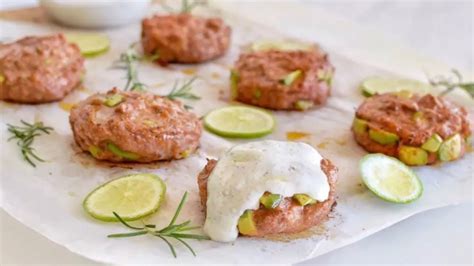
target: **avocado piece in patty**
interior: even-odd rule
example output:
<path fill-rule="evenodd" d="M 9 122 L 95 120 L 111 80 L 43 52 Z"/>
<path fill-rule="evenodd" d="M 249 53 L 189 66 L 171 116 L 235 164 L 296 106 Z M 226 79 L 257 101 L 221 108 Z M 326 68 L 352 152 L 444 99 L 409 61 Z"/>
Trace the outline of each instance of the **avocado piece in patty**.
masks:
<path fill-rule="evenodd" d="M 355 117 L 353 121 L 352 127 L 354 132 L 359 135 L 365 134 L 367 131 L 368 126 L 367 125 L 367 121 L 360 119 L 356 117 Z"/>
<path fill-rule="evenodd" d="M 306 100 L 297 100 L 295 104 L 295 108 L 298 110 L 304 111 L 313 107 L 314 103 L 312 101 Z"/>
<path fill-rule="evenodd" d="M 253 218 L 254 211 L 250 210 L 246 210 L 241 216 L 239 219 L 238 224 L 238 229 L 241 234 L 246 235 L 253 235 L 255 234 L 257 230 L 256 225 Z"/>
<path fill-rule="evenodd" d="M 115 155 L 125 159 L 133 161 L 138 159 L 139 157 L 140 156 L 134 153 L 125 151 L 121 149 L 113 143 L 109 142 L 108 144 L 107 142 L 107 149 Z"/>
<path fill-rule="evenodd" d="M 421 148 L 409 146 L 402 145 L 399 149 L 399 159 L 403 162 L 408 165 L 412 165 L 417 166 L 426 165 L 428 162 L 428 152 Z"/>
<path fill-rule="evenodd" d="M 456 159 L 460 157 L 462 150 L 462 140 L 460 134 L 456 134 L 448 138 L 440 145 L 438 153 L 439 155 L 439 159 L 442 161 L 451 161 Z"/>
<path fill-rule="evenodd" d="M 374 141 L 380 144 L 385 145 L 395 144 L 399 139 L 399 138 L 396 134 L 382 130 L 374 129 L 369 129 L 369 137 Z"/>
<path fill-rule="evenodd" d="M 300 70 L 296 70 L 292 72 L 291 72 L 281 79 L 280 80 L 281 83 L 287 86 L 291 86 L 294 82 L 302 76 L 303 72 Z"/>
<path fill-rule="evenodd" d="M 260 202 L 265 208 L 269 209 L 273 209 L 277 207 L 281 202 L 283 198 L 283 196 L 278 194 L 266 193 L 261 197 L 260 198 Z"/>
<path fill-rule="evenodd" d="M 94 158 L 98 158 L 100 155 L 100 154 L 102 151 L 98 146 L 93 145 L 89 146 L 89 149 L 88 149 L 90 153 Z"/>
<path fill-rule="evenodd" d="M 296 194 L 292 197 L 297 200 L 301 206 L 305 206 L 309 204 L 313 204 L 317 202 L 317 201 L 310 197 L 309 195 L 305 194 Z"/>
<path fill-rule="evenodd" d="M 122 95 L 118 94 L 112 94 L 114 95 L 107 96 L 105 102 L 104 100 L 104 105 L 105 105 L 109 107 L 114 107 L 123 102 L 124 98 Z"/>
<path fill-rule="evenodd" d="M 443 141 L 443 140 L 439 135 L 435 133 L 422 144 L 421 148 L 422 148 L 427 151 L 432 152 L 437 152 Z"/>

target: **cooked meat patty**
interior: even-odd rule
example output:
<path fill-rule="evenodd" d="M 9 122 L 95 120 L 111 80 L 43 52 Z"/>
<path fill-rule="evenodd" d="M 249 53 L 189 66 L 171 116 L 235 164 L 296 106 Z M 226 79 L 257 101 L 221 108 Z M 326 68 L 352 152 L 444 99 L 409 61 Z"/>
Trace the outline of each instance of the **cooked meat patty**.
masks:
<path fill-rule="evenodd" d="M 56 101 L 61 99 L 80 84 L 82 77 L 85 72 L 84 64 L 84 60 L 77 46 L 67 42 L 63 34 L 57 34 L 53 35 L 40 37 L 26 37 L 15 42 L 7 44 L 0 44 L 0 99 L 8 101 L 24 103 L 40 103 Z"/>
<path fill-rule="evenodd" d="M 310 108 L 314 105 L 321 105 L 325 103 L 330 93 L 331 81 L 334 68 L 330 65 L 327 54 L 315 47 L 312 51 L 280 51 L 274 50 L 266 51 L 248 52 L 241 54 L 235 66 L 231 75 L 232 96 L 238 101 L 266 108 L 280 110 L 305 110 Z"/>
<path fill-rule="evenodd" d="M 330 212 L 335 202 L 335 189 L 337 178 L 337 168 L 326 158 L 321 161 L 321 168 L 327 177 L 330 188 L 329 196 L 327 200 L 323 202 L 301 206 L 294 198 L 290 197 L 284 198 L 280 204 L 274 209 L 268 209 L 261 205 L 258 209 L 254 211 L 254 220 L 257 230 L 252 236 L 262 237 L 268 235 L 285 233 L 287 234 L 300 232 L 319 224 L 325 220 Z M 208 178 L 216 165 L 217 160 L 208 160 L 207 164 L 198 176 L 198 182 L 201 204 L 206 210 L 207 194 L 207 186 Z"/>
<path fill-rule="evenodd" d="M 126 161 L 145 162 L 185 158 L 198 147 L 202 129 L 200 121 L 196 115 L 186 110 L 180 102 L 171 100 L 165 97 L 139 92 L 125 92 L 114 89 L 104 94 L 95 94 L 80 103 L 71 110 L 70 121 L 76 143 L 82 150 L 90 152 L 97 159 L 118 162 Z"/>
<path fill-rule="evenodd" d="M 428 94 L 422 97 L 414 96 L 408 98 L 395 94 L 387 93 L 367 98 L 357 110 L 352 129 L 357 142 L 368 151 L 382 153 L 399 158 L 407 164 L 414 165 L 432 164 L 439 160 L 446 161 L 457 159 L 464 154 L 466 139 L 470 136 L 471 132 L 466 110 L 442 98 Z"/>
<path fill-rule="evenodd" d="M 213 59 L 223 55 L 228 49 L 230 42 L 231 29 L 219 18 L 203 18 L 186 14 L 176 14 L 178 15 L 155 16 L 142 20 L 142 44 L 146 55 L 158 55 L 158 62 L 163 63 L 173 62 L 182 63 L 198 63 Z"/>

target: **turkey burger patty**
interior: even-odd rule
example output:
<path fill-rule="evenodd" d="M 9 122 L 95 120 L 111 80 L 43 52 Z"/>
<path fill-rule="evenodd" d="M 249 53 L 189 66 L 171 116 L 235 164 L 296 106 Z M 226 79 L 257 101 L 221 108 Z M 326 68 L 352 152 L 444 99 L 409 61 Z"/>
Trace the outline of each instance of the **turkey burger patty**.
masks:
<path fill-rule="evenodd" d="M 147 18 L 142 21 L 142 43 L 145 54 L 158 57 L 157 61 L 163 63 L 198 63 L 206 61 L 222 56 L 228 49 L 230 42 L 231 29 L 219 18 L 204 18 L 195 16 L 188 14 L 177 14 L 173 15 L 160 16 L 156 15 L 150 18 Z"/>
<path fill-rule="evenodd" d="M 68 43 L 63 34 L 55 34 L 50 36 L 38 37 L 26 37 L 15 42 L 7 44 L 0 44 L 0 99 L 3 100 L 22 103 L 42 103 L 60 100 L 80 84 L 85 71 L 84 66 L 84 59 L 81 54 L 79 48 L 74 44 Z"/>
<path fill-rule="evenodd" d="M 391 93 L 386 93 L 368 98 L 360 105 L 356 112 L 352 127 L 353 134 L 357 142 L 367 151 L 375 153 L 383 153 L 397 158 L 409 165 L 421 165 L 432 164 L 438 161 L 450 161 L 458 159 L 465 153 L 466 141 L 471 132 L 466 110 L 442 98 L 428 94 L 422 97 L 418 96 L 405 97 Z"/>
<path fill-rule="evenodd" d="M 147 162 L 163 160 L 181 159 L 186 157 L 197 149 L 202 130 L 201 123 L 195 114 L 186 110 L 181 103 L 164 97 L 142 92 L 126 92 L 113 89 L 106 93 L 93 95 L 81 102 L 71 110 L 70 121 L 76 143 L 84 151 L 88 152 L 97 159 L 118 162 L 130 161 L 137 162 Z"/>

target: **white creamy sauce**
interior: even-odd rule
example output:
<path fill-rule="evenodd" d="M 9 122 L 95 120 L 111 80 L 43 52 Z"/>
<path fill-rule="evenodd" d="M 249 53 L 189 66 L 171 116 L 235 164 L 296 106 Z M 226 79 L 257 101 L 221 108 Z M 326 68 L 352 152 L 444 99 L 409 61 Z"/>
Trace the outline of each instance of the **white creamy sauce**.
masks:
<path fill-rule="evenodd" d="M 286 197 L 290 197 L 297 193 L 307 194 L 318 201 L 324 201 L 328 198 L 330 189 L 327 178 L 320 166 L 321 156 L 314 148 L 307 144 L 299 142 L 291 142 L 266 140 L 266 141 L 253 142 L 235 146 L 226 152 L 218 162 L 208 179 L 208 185 L 207 214 L 204 226 L 204 230 L 212 240 L 226 242 L 235 241 L 238 235 L 237 223 L 240 216 L 248 209 L 259 209 L 259 199 L 266 191 Z"/>

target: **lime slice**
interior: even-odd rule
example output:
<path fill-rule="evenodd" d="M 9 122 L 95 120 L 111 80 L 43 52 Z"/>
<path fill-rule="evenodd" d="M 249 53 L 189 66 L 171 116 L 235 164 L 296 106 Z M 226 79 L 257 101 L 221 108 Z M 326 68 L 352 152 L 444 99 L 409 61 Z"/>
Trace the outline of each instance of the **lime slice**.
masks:
<path fill-rule="evenodd" d="M 387 201 L 397 203 L 408 203 L 417 199 L 422 195 L 423 189 L 422 184 L 416 174 L 407 166 L 400 161 L 392 157 L 387 156 L 383 154 L 368 154 L 360 161 L 360 171 L 365 184 L 374 194 Z"/>
<path fill-rule="evenodd" d="M 70 34 L 65 34 L 67 41 L 78 45 L 82 55 L 87 56 L 94 56 L 105 52 L 109 49 L 110 45 L 110 41 L 106 35 L 89 33 L 68 33 Z"/>
<path fill-rule="evenodd" d="M 281 51 L 308 51 L 316 49 L 314 44 L 295 41 L 286 40 L 284 41 L 270 41 L 266 40 L 268 41 L 260 41 L 256 42 L 251 45 L 251 49 L 253 52 L 262 51 L 276 50 Z"/>
<path fill-rule="evenodd" d="M 273 131 L 275 125 L 275 121 L 272 115 L 266 111 L 258 108 L 242 106 L 230 106 L 211 111 L 211 112 L 204 117 L 204 126 L 210 131 L 221 136 L 235 138 L 254 138 L 261 137 L 270 133 Z"/>
<path fill-rule="evenodd" d="M 387 78 L 381 77 L 371 77 L 366 79 L 360 84 L 360 88 L 365 96 L 371 96 L 377 94 L 381 94 L 389 92 L 408 94 L 421 94 L 419 95 L 427 94 L 431 88 L 429 84 L 421 82 L 416 80 L 406 79 Z"/>
<path fill-rule="evenodd" d="M 97 219 L 104 221 L 118 221 L 113 214 L 114 211 L 124 219 L 130 221 L 139 219 L 157 211 L 164 198 L 166 191 L 166 187 L 163 181 L 157 176 L 153 174 L 134 174 L 121 177 L 117 179 L 108 182 L 98 187 L 87 196 L 83 202 L 83 206 L 87 213 Z"/>

